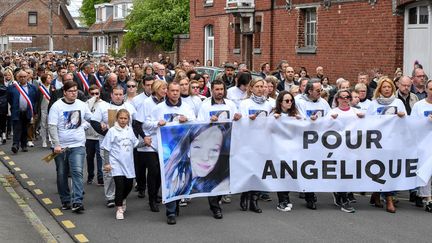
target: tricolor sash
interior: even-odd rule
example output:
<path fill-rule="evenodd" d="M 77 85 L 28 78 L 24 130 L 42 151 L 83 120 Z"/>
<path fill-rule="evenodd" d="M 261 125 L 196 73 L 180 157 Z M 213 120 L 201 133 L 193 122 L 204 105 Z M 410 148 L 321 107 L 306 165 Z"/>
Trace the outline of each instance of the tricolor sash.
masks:
<path fill-rule="evenodd" d="M 96 82 L 97 86 L 102 87 L 102 83 L 99 78 L 98 75 L 94 74 L 94 75 Z"/>
<path fill-rule="evenodd" d="M 51 97 L 50 93 L 49 92 L 46 87 L 42 84 L 40 86 L 39 84 L 39 89 L 40 91 L 43 95 L 45 99 L 49 101 Z"/>
<path fill-rule="evenodd" d="M 78 78 L 80 79 L 84 87 L 85 91 L 89 91 L 89 85 L 90 87 L 88 80 L 88 78 L 84 75 L 85 74 L 81 71 L 77 73 Z"/>
<path fill-rule="evenodd" d="M 13 81 L 13 85 L 15 86 L 18 91 L 23 97 L 26 101 L 31 110 L 31 113 L 33 117 L 34 111 L 33 106 L 29 96 L 27 92 L 23 89 L 21 85 L 20 85 L 15 81 Z"/>

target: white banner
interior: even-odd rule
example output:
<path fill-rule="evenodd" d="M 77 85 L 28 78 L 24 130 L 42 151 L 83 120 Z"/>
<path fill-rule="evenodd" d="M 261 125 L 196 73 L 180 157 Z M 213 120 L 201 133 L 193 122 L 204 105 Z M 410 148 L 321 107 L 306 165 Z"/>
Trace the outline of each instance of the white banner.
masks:
<path fill-rule="evenodd" d="M 167 202 L 183 197 L 192 197 L 227 194 L 253 190 L 263 191 L 341 192 L 406 190 L 425 185 L 432 173 L 432 150 L 428 148 L 432 137 L 432 122 L 426 119 L 400 118 L 393 116 L 378 116 L 365 118 L 321 118 L 314 122 L 283 117 L 276 119 L 272 117 L 257 119 L 253 121 L 246 119 L 231 123 L 212 124 L 215 126 L 225 126 L 218 130 L 213 127 L 211 131 L 203 132 L 213 126 L 209 124 L 197 124 L 180 125 L 162 128 L 159 137 L 160 148 L 159 153 L 161 163 L 163 200 Z M 219 155 L 229 151 L 229 170 L 222 176 L 217 177 L 213 170 L 226 158 Z M 173 173 L 178 154 L 167 146 L 177 144 L 181 141 L 188 146 L 178 147 L 183 153 L 181 169 Z M 190 184 L 187 190 L 177 190 L 177 194 L 173 192 L 173 186 Z M 185 131 L 200 130 L 205 135 L 196 140 L 196 136 Z M 184 158 L 188 158 L 189 171 L 184 169 Z M 173 168 L 166 165 L 169 159 Z M 188 172 L 191 176 L 185 176 Z"/>
<path fill-rule="evenodd" d="M 8 39 L 9 43 L 32 43 L 32 37 L 30 36 L 9 36 Z"/>

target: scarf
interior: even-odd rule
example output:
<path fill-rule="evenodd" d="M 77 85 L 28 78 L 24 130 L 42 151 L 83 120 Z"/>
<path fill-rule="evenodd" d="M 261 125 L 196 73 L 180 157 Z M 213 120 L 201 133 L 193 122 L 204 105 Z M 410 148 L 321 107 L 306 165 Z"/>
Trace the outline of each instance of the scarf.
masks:
<path fill-rule="evenodd" d="M 386 98 L 381 95 L 377 98 L 376 97 L 377 102 L 381 105 L 388 105 L 392 103 L 395 99 L 396 98 L 395 95 L 393 95 L 388 98 Z"/>
<path fill-rule="evenodd" d="M 250 97 L 255 103 L 260 104 L 264 104 L 266 100 L 266 97 L 264 96 L 257 96 L 252 93 Z"/>

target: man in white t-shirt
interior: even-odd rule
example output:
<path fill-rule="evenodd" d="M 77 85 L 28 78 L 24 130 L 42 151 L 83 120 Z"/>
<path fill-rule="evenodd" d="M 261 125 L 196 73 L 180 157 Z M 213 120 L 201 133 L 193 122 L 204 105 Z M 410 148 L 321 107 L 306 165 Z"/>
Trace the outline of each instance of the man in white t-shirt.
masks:
<path fill-rule="evenodd" d="M 302 116 L 314 120 L 318 119 L 320 117 L 325 117 L 330 110 L 330 107 L 326 100 L 321 97 L 322 86 L 321 88 L 321 79 L 313 78 L 307 82 L 305 89 L 304 94 L 300 95 L 296 101 L 297 105 L 296 103 L 297 108 Z M 315 193 L 311 192 L 307 192 L 305 195 L 306 204 L 307 208 L 314 210 L 316 209 L 316 197 Z"/>
<path fill-rule="evenodd" d="M 54 153 L 58 154 L 55 158 L 57 177 L 57 186 L 63 210 L 70 209 L 72 203 L 72 211 L 78 213 L 84 210 L 83 202 L 83 166 L 85 158 L 85 144 L 86 138 L 84 128 L 84 120 L 89 120 L 92 115 L 87 105 L 83 102 L 77 99 L 78 90 L 76 82 L 70 81 L 64 83 L 63 89 L 64 97 L 55 102 L 51 108 L 48 119 L 49 131 L 54 147 Z M 69 188 L 68 175 L 70 174 L 72 178 L 72 192 Z"/>

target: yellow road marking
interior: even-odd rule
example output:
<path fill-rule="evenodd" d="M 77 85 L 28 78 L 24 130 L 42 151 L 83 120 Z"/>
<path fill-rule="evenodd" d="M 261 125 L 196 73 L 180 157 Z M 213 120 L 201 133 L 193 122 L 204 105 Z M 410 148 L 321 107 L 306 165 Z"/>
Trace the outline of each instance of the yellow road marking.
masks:
<path fill-rule="evenodd" d="M 9 161 L 8 164 L 12 166 L 16 164 L 12 161 Z"/>
<path fill-rule="evenodd" d="M 43 194 L 42 190 L 38 189 L 35 189 L 34 192 L 38 195 L 39 195 Z"/>
<path fill-rule="evenodd" d="M 10 160 L 10 158 L 11 157 L 7 156 L 2 157 L 6 160 Z"/>
<path fill-rule="evenodd" d="M 14 170 L 16 171 L 20 171 L 22 170 L 18 167 L 15 167 Z"/>
<path fill-rule="evenodd" d="M 43 198 L 42 201 L 46 204 L 48 205 L 53 203 L 52 202 L 49 198 Z"/>
<path fill-rule="evenodd" d="M 27 181 L 27 183 L 29 186 L 33 186 L 36 184 L 32 181 Z"/>
<path fill-rule="evenodd" d="M 84 234 L 78 234 L 74 235 L 76 239 L 80 242 L 84 243 L 85 242 L 89 242 L 89 240 L 87 238 Z"/>
<path fill-rule="evenodd" d="M 20 174 L 20 175 L 23 179 L 27 179 L 29 177 L 24 173 Z"/>
<path fill-rule="evenodd" d="M 70 229 L 71 228 L 75 228 L 75 225 L 69 220 L 63 220 L 62 223 L 66 228 Z"/>
<path fill-rule="evenodd" d="M 55 216 L 59 216 L 63 215 L 63 213 L 60 209 L 56 208 L 55 208 L 51 209 L 51 210 Z"/>

